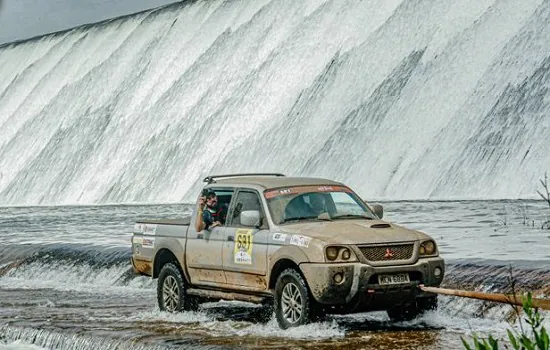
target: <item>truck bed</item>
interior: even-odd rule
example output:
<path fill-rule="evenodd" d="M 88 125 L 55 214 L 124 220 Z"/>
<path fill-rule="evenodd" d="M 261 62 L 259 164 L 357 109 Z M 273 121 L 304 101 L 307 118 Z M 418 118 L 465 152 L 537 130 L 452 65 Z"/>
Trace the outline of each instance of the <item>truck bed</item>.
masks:
<path fill-rule="evenodd" d="M 150 224 L 171 225 L 186 226 L 190 226 L 191 216 L 190 216 L 179 219 L 158 219 L 142 220 L 138 220 L 137 223 Z"/>

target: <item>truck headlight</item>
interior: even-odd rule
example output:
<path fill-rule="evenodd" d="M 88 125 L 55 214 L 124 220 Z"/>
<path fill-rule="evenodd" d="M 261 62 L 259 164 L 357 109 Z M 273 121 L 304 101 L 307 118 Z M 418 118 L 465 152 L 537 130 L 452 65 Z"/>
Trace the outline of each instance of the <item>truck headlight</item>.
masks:
<path fill-rule="evenodd" d="M 336 261 L 355 261 L 356 259 L 355 254 L 353 253 L 349 247 L 341 246 L 328 246 L 325 250 L 326 259 L 331 262 Z"/>
<path fill-rule="evenodd" d="M 337 247 L 331 246 L 326 249 L 326 256 L 328 260 L 333 261 L 337 259 L 339 251 Z"/>
<path fill-rule="evenodd" d="M 437 254 L 436 243 L 430 240 L 421 243 L 419 249 L 419 255 L 422 256 L 428 256 L 435 255 Z"/>

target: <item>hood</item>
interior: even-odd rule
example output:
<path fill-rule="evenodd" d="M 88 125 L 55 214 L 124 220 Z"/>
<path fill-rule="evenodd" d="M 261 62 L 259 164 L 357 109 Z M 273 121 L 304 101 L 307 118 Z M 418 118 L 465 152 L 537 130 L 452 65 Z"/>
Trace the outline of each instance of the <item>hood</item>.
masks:
<path fill-rule="evenodd" d="M 299 234 L 323 241 L 330 244 L 365 244 L 388 243 L 394 243 L 408 241 L 413 241 L 430 238 L 429 236 L 421 232 L 409 229 L 381 220 L 368 220 L 360 219 L 356 220 L 347 219 L 343 220 L 327 221 L 304 222 L 280 226 L 280 231 L 291 234 Z"/>

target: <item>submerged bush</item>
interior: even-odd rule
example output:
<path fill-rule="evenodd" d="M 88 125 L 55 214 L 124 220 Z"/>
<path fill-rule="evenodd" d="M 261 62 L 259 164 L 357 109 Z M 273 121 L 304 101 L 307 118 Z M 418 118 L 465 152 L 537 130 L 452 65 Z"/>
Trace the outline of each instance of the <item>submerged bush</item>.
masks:
<path fill-rule="evenodd" d="M 514 350 L 550 350 L 550 339 L 547 331 L 543 325 L 544 318 L 541 315 L 538 309 L 533 307 L 532 295 L 528 292 L 527 296 L 522 299 L 523 309 L 525 313 L 525 321 L 529 326 L 532 335 L 526 331 L 521 326 L 521 332 L 513 332 L 507 329 L 508 338 Z M 463 338 L 461 338 L 464 347 L 469 350 L 499 350 L 499 345 L 498 340 L 491 335 L 486 339 L 479 338 L 473 334 L 473 347 Z"/>

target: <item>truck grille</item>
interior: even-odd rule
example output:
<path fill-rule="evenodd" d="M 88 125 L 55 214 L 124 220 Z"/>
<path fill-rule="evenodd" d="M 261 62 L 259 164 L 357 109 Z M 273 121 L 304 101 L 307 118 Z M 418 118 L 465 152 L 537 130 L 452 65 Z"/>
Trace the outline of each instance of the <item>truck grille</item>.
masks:
<path fill-rule="evenodd" d="M 402 244 L 400 245 L 374 246 L 360 246 L 359 248 L 363 254 L 365 258 L 369 261 L 382 261 L 403 260 L 407 260 L 411 258 L 413 253 L 414 244 Z"/>

